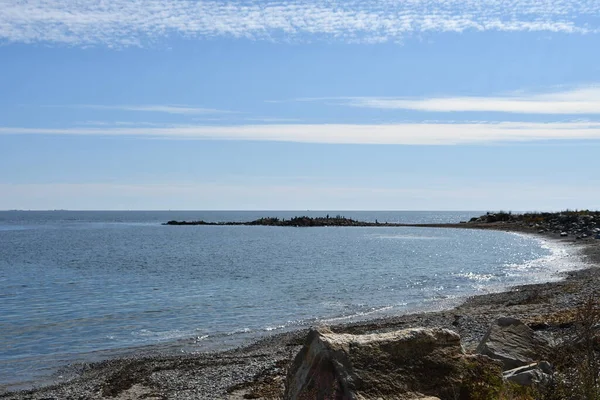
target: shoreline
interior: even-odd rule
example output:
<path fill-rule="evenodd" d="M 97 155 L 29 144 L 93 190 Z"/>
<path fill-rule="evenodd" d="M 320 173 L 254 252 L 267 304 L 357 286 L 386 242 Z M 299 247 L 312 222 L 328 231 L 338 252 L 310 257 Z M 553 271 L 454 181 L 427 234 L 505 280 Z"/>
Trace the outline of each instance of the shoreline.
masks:
<path fill-rule="evenodd" d="M 264 337 L 249 345 L 228 351 L 171 356 L 157 355 L 136 355 L 89 364 L 76 365 L 65 368 L 82 374 L 69 382 L 32 390 L 0 394 L 1 399 L 83 398 L 98 399 L 106 398 L 127 399 L 145 398 L 150 399 L 226 398 L 239 399 L 249 393 L 257 398 L 275 398 L 280 389 L 286 366 L 299 350 L 306 332 L 305 327 Z M 562 273 L 563 280 L 512 287 L 500 292 L 470 296 L 457 306 L 448 310 L 419 312 L 403 315 L 330 325 L 332 331 L 358 334 L 389 331 L 411 327 L 444 327 L 459 332 L 465 347 L 470 350 L 477 344 L 491 322 L 499 316 L 510 316 L 518 318 L 538 330 L 546 331 L 550 334 L 564 323 L 561 319 L 587 295 L 597 293 L 594 282 L 600 275 L 600 240 L 588 238 L 583 240 L 565 239 L 549 232 L 541 234 L 527 227 L 508 224 L 420 224 L 407 226 L 439 228 L 490 229 L 524 234 L 569 244 L 581 245 L 583 260 L 588 266 L 583 269 Z"/>

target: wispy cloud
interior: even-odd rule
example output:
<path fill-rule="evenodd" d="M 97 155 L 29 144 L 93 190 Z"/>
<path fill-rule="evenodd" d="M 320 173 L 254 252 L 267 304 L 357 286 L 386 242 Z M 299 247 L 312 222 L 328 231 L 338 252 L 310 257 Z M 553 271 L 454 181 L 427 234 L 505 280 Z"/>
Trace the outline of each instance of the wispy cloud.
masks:
<path fill-rule="evenodd" d="M 152 137 L 178 139 L 197 139 L 298 142 L 305 143 L 378 144 L 425 145 L 453 145 L 458 144 L 547 140 L 600 140 L 600 122 L 536 123 L 502 122 L 492 123 L 434 124 L 430 123 L 369 125 L 331 124 L 280 124 L 213 126 L 199 125 L 152 127 L 77 128 L 56 129 L 46 128 L 0 127 L 0 134 L 22 135 L 27 134 L 52 135 L 99 135 Z"/>
<path fill-rule="evenodd" d="M 72 126 L 77 127 L 91 127 L 89 126 L 98 127 L 121 127 L 125 126 L 132 127 L 164 127 L 164 123 L 142 122 L 120 121 L 99 121 L 90 120 L 86 121 L 77 121 L 72 124 Z"/>
<path fill-rule="evenodd" d="M 137 46 L 173 35 L 195 38 L 229 37 L 262 40 L 279 40 L 328 39 L 367 43 L 401 39 L 410 34 L 432 32 L 504 31 L 582 33 L 597 32 L 599 27 L 600 4 L 598 0 L 432 0 L 333 0 L 325 2 L 314 0 L 298 0 L 287 2 L 272 0 L 211 0 L 60 0 L 2 0 L 0 10 L 0 40 L 25 43 L 46 42 L 79 45 Z"/>
<path fill-rule="evenodd" d="M 318 102 L 334 106 L 345 106 L 386 110 L 406 110 L 428 112 L 495 112 L 525 114 L 534 114 L 589 115 L 600 114 L 600 85 L 594 85 L 565 90 L 537 93 L 528 93 L 524 91 L 520 91 L 503 95 L 481 96 L 439 96 L 415 98 L 411 97 L 374 97 L 366 96 L 344 97 L 311 97 L 277 100 L 267 100 L 266 103 Z"/>
<path fill-rule="evenodd" d="M 243 120 L 251 122 L 273 123 L 278 123 L 297 122 L 301 122 L 301 119 L 295 118 L 289 118 L 269 117 L 255 117 L 251 118 L 246 118 Z"/>
<path fill-rule="evenodd" d="M 210 108 L 205 108 L 186 105 L 61 105 L 59 106 L 53 105 L 46 107 L 59 108 L 80 108 L 100 110 L 110 110 L 136 112 L 145 112 L 162 113 L 182 115 L 200 115 L 215 114 L 232 113 L 231 111 L 214 109 Z"/>
<path fill-rule="evenodd" d="M 337 99 L 340 103 L 355 107 L 394 110 L 409 110 L 431 112 L 496 112 L 526 114 L 600 114 L 600 86 L 587 88 L 582 88 L 566 91 L 550 93 L 531 95 L 521 93 L 507 96 L 487 97 L 437 97 L 418 99 L 396 98 L 359 97 L 353 98 Z M 299 99 L 305 101 L 311 99 Z"/>

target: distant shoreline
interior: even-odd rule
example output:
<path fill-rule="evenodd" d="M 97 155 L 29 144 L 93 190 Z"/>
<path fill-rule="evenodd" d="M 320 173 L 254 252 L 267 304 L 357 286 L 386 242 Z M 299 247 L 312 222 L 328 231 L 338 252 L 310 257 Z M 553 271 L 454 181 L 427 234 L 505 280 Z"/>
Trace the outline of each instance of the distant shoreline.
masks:
<path fill-rule="evenodd" d="M 265 226 L 288 227 L 389 227 L 415 227 L 419 226 L 428 227 L 434 227 L 438 224 L 412 224 L 400 223 L 380 222 L 377 220 L 374 222 L 360 221 L 338 215 L 334 217 L 327 216 L 323 217 L 317 217 L 299 216 L 288 219 L 284 218 L 280 219 L 276 217 L 267 217 L 245 222 L 234 221 L 214 222 L 208 222 L 203 220 L 191 221 L 182 221 L 172 220 L 162 224 L 172 226 Z M 466 221 L 460 223 L 466 225 Z M 445 226 L 446 224 L 440 224 Z"/>
<path fill-rule="evenodd" d="M 233 221 L 215 222 L 208 222 L 203 220 L 193 221 L 182 221 L 172 220 L 162 224 L 172 226 L 264 226 L 287 227 L 411 227 L 434 228 L 459 228 L 505 230 L 535 233 L 555 233 L 562 237 L 574 236 L 578 239 L 593 237 L 600 239 L 600 211 L 569 211 L 549 213 L 537 213 L 515 214 L 503 212 L 495 213 L 488 213 L 479 217 L 475 217 L 468 221 L 461 221 L 457 223 L 407 223 L 371 222 L 356 220 L 339 215 L 320 217 L 297 216 L 289 219 L 273 217 L 264 217 L 256 220 L 244 222 Z"/>

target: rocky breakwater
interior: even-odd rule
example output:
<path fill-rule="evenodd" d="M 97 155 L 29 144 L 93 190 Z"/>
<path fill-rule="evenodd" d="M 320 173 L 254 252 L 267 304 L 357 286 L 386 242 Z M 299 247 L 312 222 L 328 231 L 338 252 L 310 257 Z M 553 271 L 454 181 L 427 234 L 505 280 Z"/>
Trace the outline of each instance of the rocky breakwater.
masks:
<path fill-rule="evenodd" d="M 468 223 L 472 225 L 493 224 L 499 225 L 506 224 L 510 224 L 514 227 L 520 227 L 525 230 L 533 230 L 542 233 L 553 233 L 565 237 L 567 236 L 582 239 L 590 237 L 594 237 L 600 240 L 600 211 L 594 211 L 584 210 L 582 211 L 566 211 L 551 213 L 532 213 L 516 214 L 504 212 L 488 213 L 479 217 L 472 218 Z"/>
<path fill-rule="evenodd" d="M 216 226 L 266 226 L 289 227 L 357 227 L 396 226 L 403 226 L 400 224 L 396 224 L 373 222 L 359 221 L 338 215 L 334 217 L 327 216 L 323 217 L 315 217 L 299 216 L 288 219 L 281 219 L 274 217 L 268 217 L 246 222 L 207 222 L 202 220 L 194 221 L 181 221 L 171 220 L 162 225 L 185 226 L 193 225 Z"/>

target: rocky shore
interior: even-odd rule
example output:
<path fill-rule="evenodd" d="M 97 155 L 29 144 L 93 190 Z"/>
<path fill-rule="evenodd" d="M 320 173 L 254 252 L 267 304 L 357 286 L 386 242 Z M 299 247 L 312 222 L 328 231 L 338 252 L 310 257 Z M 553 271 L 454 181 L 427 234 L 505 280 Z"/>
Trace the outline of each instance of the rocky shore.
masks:
<path fill-rule="evenodd" d="M 551 233 L 560 235 L 562 237 L 574 237 L 577 239 L 584 239 L 590 237 L 600 239 L 600 212 L 596 211 L 583 210 L 581 211 L 566 211 L 558 213 L 533 213 L 515 214 L 503 212 L 495 213 L 488 213 L 480 217 L 471 219 L 468 224 L 496 224 L 501 226 L 509 224 L 511 230 L 517 229 L 537 231 L 539 233 Z"/>
<path fill-rule="evenodd" d="M 442 225 L 422 225 L 418 226 L 504 230 L 529 233 L 573 244 L 574 250 L 589 264 L 589 268 L 566 273 L 563 281 L 515 287 L 505 292 L 472 297 L 452 310 L 404 315 L 395 317 L 329 327 L 331 333 L 360 334 L 387 333 L 408 328 L 444 328 L 459 334 L 463 348 L 474 352 L 493 322 L 502 317 L 511 317 L 520 320 L 538 335 L 552 341 L 560 337 L 572 328 L 576 317 L 576 309 L 588 298 L 598 297 L 600 289 L 597 283 L 600 278 L 600 241 L 594 238 L 600 225 L 600 218 L 597 213 L 578 212 L 577 214 L 538 214 L 535 220 L 523 217 L 504 217 L 506 213 L 489 214 L 465 223 Z M 282 399 L 287 372 L 304 342 L 308 331 L 302 330 L 274 335 L 242 348 L 219 353 L 167 356 L 156 355 L 116 359 L 78 367 L 78 377 L 66 383 L 34 390 L 0 394 L 0 399 L 259 399 Z"/>

